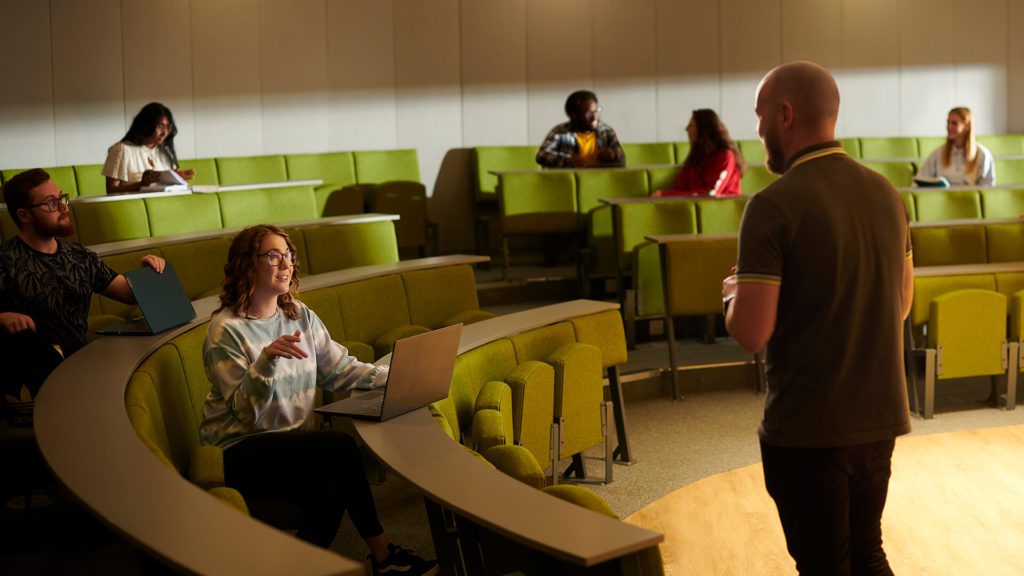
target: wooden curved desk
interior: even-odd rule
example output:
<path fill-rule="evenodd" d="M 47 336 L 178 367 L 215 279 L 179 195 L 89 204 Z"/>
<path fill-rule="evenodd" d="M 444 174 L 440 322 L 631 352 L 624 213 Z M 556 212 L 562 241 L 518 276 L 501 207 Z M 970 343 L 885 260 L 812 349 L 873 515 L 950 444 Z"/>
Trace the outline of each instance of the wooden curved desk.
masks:
<path fill-rule="evenodd" d="M 626 557 L 656 546 L 664 539 L 661 534 L 594 513 L 546 494 L 485 465 L 442 431 L 433 420 L 426 407 L 385 422 L 352 421 L 356 432 L 371 451 L 388 466 L 422 492 L 428 500 L 530 550 L 537 550 L 555 559 L 580 566 L 591 567 L 606 561 Z M 460 343 L 460 354 L 498 339 L 581 316 L 618 309 L 618 304 L 585 300 L 575 300 L 493 318 L 465 326 Z"/>
<path fill-rule="evenodd" d="M 128 540 L 183 571 L 207 575 L 234 574 L 256 575 L 363 575 L 364 565 L 299 540 L 223 505 L 164 465 L 148 450 L 129 423 L 124 398 L 126 386 L 135 369 L 150 354 L 173 337 L 207 321 L 217 305 L 216 296 L 194 302 L 198 319 L 178 329 L 147 337 L 103 337 L 82 348 L 50 375 L 36 400 L 35 431 L 42 454 L 55 474 L 87 508 Z M 342 270 L 303 278 L 303 289 L 310 290 L 405 271 L 487 261 L 485 256 L 445 256 Z"/>

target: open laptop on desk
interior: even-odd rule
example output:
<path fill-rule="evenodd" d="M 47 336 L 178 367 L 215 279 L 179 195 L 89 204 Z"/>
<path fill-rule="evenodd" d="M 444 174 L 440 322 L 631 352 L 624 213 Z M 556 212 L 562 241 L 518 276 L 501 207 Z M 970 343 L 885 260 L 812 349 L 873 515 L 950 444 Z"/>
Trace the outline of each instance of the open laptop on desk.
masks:
<path fill-rule="evenodd" d="M 99 335 L 152 335 L 184 324 L 196 318 L 196 313 L 171 263 L 166 261 L 162 274 L 146 266 L 127 272 L 125 275 L 143 316 L 141 320 L 112 325 L 96 331 Z"/>
<path fill-rule="evenodd" d="M 458 324 L 395 341 L 386 388 L 373 390 L 316 409 L 316 413 L 377 421 L 384 421 L 425 406 L 448 396 L 463 325 Z"/>

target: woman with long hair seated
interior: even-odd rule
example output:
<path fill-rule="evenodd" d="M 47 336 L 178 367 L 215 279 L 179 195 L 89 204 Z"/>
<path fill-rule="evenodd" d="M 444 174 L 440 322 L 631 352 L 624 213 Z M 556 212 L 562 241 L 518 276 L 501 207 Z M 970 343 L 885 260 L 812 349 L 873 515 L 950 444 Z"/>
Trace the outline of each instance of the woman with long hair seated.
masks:
<path fill-rule="evenodd" d="M 275 225 L 257 225 L 238 232 L 229 249 L 219 307 L 212 315 L 204 345 L 204 365 L 212 387 L 206 399 L 200 433 L 203 443 L 223 447 L 225 482 L 252 502 L 289 502 L 299 509 L 298 537 L 323 547 L 330 547 L 347 509 L 359 534 L 368 544 L 373 573 L 432 574 L 438 569 L 435 561 L 426 561 L 389 541 L 380 523 L 359 452 L 352 437 L 339 432 L 307 429 L 312 419 L 316 386 L 331 391 L 378 388 L 386 385 L 388 368 L 360 362 L 334 341 L 317 315 L 296 298 L 299 283 L 296 249 L 288 235 Z"/>
<path fill-rule="evenodd" d="M 973 114 L 968 107 L 955 107 L 948 113 L 946 126 L 947 134 L 946 142 L 930 154 L 915 177 L 928 180 L 943 178 L 952 186 L 968 186 L 979 185 L 990 186 L 995 184 L 995 167 L 992 154 L 988 149 L 976 141 L 973 124 Z"/>
<path fill-rule="evenodd" d="M 673 189 L 655 191 L 652 196 L 699 196 L 724 197 L 740 195 L 740 180 L 745 170 L 745 164 L 737 146 L 730 137 L 728 131 L 715 112 L 709 109 L 698 109 L 693 112 L 686 129 L 691 147 Z"/>
<path fill-rule="evenodd" d="M 151 102 L 142 108 L 134 118 L 128 131 L 121 140 L 109 148 L 107 158 L 101 173 L 106 177 L 106 190 L 108 194 L 131 192 L 138 192 L 141 188 L 159 181 L 160 172 L 175 171 L 185 180 L 193 178 L 194 170 L 179 170 L 174 144 L 177 128 L 171 111 L 161 103 Z"/>

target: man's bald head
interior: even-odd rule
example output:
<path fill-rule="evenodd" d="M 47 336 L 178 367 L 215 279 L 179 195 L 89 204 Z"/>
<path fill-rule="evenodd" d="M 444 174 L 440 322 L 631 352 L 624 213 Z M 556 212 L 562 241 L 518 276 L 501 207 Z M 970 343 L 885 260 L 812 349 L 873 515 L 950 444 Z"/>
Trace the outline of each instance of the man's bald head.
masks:
<path fill-rule="evenodd" d="M 779 66 L 772 70 L 763 78 L 759 87 L 759 96 L 774 104 L 790 102 L 794 110 L 794 120 L 800 128 L 814 130 L 828 126 L 833 130 L 838 115 L 840 98 L 838 88 L 832 75 L 824 68 L 812 62 L 799 61 Z"/>
<path fill-rule="evenodd" d="M 839 92 L 835 81 L 829 72 L 813 62 L 800 61 L 779 66 L 769 72 L 761 81 L 757 90 L 755 109 L 758 119 L 758 132 L 764 143 L 768 158 L 767 167 L 774 172 L 781 173 L 786 169 L 788 161 L 795 153 L 807 147 L 834 139 L 834 130 L 839 108 Z"/>

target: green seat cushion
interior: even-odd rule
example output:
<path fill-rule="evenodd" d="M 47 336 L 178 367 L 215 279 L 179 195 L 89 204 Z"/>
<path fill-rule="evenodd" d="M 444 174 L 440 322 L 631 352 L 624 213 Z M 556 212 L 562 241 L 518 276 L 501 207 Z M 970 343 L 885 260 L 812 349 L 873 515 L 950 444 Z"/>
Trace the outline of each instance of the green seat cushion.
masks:
<path fill-rule="evenodd" d="M 1024 189 L 999 189 L 981 189 L 982 212 L 984 218 L 1019 218 L 1024 212 Z"/>
<path fill-rule="evenodd" d="M 488 448 L 484 453 L 484 457 L 500 471 L 534 488 L 543 488 L 546 484 L 546 479 L 537 460 L 520 446 L 508 445 L 498 445 Z"/>
<path fill-rule="evenodd" d="M 741 188 L 742 194 L 749 196 L 757 193 L 765 188 L 780 177 L 768 171 L 766 167 L 762 165 L 748 164 L 741 179 Z"/>
<path fill-rule="evenodd" d="M 622 143 L 621 146 L 624 152 L 627 166 L 651 166 L 675 164 L 675 154 L 672 142 L 665 142 L 663 143 Z"/>
<path fill-rule="evenodd" d="M 1007 298 L 997 292 L 985 290 L 967 289 L 944 293 L 931 301 L 928 335 L 928 347 L 934 349 L 941 347 L 943 351 L 942 368 L 937 377 L 943 379 L 974 376 L 997 375 L 1005 372 L 1002 362 L 1002 345 L 1006 337 Z"/>
<path fill-rule="evenodd" d="M 940 295 L 945 293 L 963 289 L 978 289 L 994 291 L 996 287 L 994 275 L 989 274 L 975 274 L 971 275 L 940 276 L 930 277 L 916 276 L 914 280 L 914 292 L 910 318 L 913 326 L 920 326 L 927 323 L 929 319 L 931 301 Z"/>
<path fill-rule="evenodd" d="M 638 245 L 645 242 L 645 236 L 664 234 L 692 234 L 698 232 L 696 203 L 691 200 L 677 200 L 675 201 L 620 204 L 615 206 L 614 215 L 616 219 L 615 227 L 618 232 L 617 245 L 620 269 L 629 271 L 632 267 L 632 250 Z"/>
<path fill-rule="evenodd" d="M 551 486 L 544 487 L 543 490 L 547 494 L 605 516 L 618 519 L 618 515 L 602 497 L 594 492 L 582 486 L 567 484 L 560 484 Z"/>
<path fill-rule="evenodd" d="M 1014 262 L 1024 260 L 1024 220 L 1012 223 L 1002 224 L 989 224 L 985 225 L 988 256 L 987 261 L 992 263 L 997 262 Z"/>
<path fill-rule="evenodd" d="M 302 234 L 305 240 L 309 263 L 308 274 L 318 274 L 336 270 L 368 265 L 394 263 L 399 261 L 397 241 L 392 221 L 378 221 L 320 226 L 304 229 Z"/>
<path fill-rule="evenodd" d="M 739 197 L 714 198 L 700 199 L 696 201 L 697 207 L 698 227 L 701 234 L 713 234 L 737 232 L 749 197 L 741 196 Z"/>
<path fill-rule="evenodd" d="M 915 172 L 912 163 L 899 161 L 895 162 L 864 161 L 864 166 L 880 174 L 892 183 L 896 188 L 908 187 L 912 185 Z"/>
<path fill-rule="evenodd" d="M 351 152 L 335 152 L 331 153 L 311 154 L 290 154 L 285 156 L 288 180 L 318 180 L 335 185 L 338 189 L 356 183 L 354 159 Z"/>
<path fill-rule="evenodd" d="M 965 264 L 984 264 L 988 259 L 985 228 L 982 224 L 968 226 L 928 227 L 912 227 L 911 232 L 915 265 L 920 266 L 939 266 Z"/>
<path fill-rule="evenodd" d="M 978 143 L 983 145 L 988 148 L 992 155 L 997 157 L 1001 156 L 1024 155 L 1024 135 L 1020 134 L 1004 134 L 1000 135 L 980 135 L 976 137 Z"/>
<path fill-rule="evenodd" d="M 1024 184 L 1024 158 L 1002 158 L 995 160 L 995 173 L 996 183 L 1001 185 L 1012 184 Z"/>

